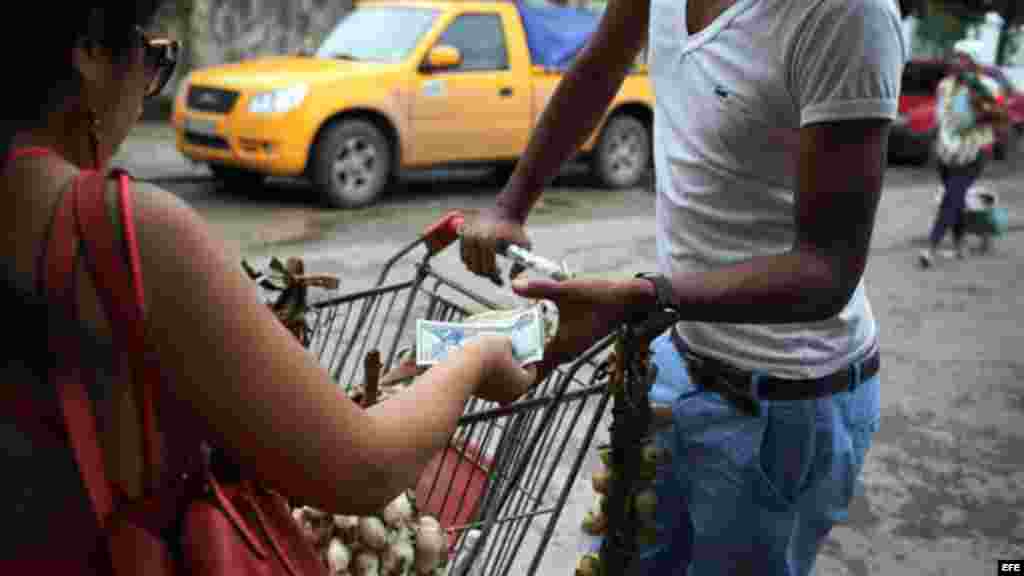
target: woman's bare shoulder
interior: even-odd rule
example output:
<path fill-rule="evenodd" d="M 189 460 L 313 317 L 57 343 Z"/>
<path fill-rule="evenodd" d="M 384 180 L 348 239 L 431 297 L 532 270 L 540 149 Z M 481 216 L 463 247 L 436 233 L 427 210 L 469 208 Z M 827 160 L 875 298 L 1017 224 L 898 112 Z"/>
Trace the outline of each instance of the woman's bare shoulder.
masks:
<path fill-rule="evenodd" d="M 228 257 L 236 256 L 210 226 L 194 207 L 185 200 L 168 190 L 147 182 L 133 181 L 134 217 L 138 232 L 140 248 L 160 249 L 171 248 L 175 250 L 202 249 L 212 249 Z"/>

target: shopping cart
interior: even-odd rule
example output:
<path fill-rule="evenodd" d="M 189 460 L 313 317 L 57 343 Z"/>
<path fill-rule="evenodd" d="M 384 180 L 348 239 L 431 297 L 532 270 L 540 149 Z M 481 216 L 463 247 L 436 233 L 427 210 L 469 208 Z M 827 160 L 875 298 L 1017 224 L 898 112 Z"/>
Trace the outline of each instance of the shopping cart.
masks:
<path fill-rule="evenodd" d="M 477 399 L 470 400 L 447 449 L 432 460 L 414 488 L 419 509 L 437 517 L 450 536 L 449 574 L 537 574 L 541 560 L 609 402 L 607 353 L 615 337 L 609 335 L 572 363 L 559 368 L 516 403 L 503 407 Z M 416 318 L 455 321 L 475 313 L 498 308 L 497 304 L 434 270 L 431 260 L 457 239 L 461 215 L 452 212 L 387 260 L 373 288 L 312 303 L 308 321 L 311 333 L 308 347 L 347 393 L 362 381 L 366 354 L 378 352 L 383 373 L 396 366 L 401 354 L 414 343 Z M 419 248 L 425 249 L 418 259 L 409 257 Z"/>

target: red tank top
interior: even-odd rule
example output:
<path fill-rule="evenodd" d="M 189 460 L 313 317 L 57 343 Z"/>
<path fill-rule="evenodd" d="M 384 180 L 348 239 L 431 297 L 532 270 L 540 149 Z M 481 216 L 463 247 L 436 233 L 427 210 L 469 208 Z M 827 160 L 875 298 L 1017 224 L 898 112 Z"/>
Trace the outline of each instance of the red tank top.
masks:
<path fill-rule="evenodd" d="M 116 509 L 124 500 L 124 492 L 111 485 L 112 494 L 105 499 L 86 488 L 80 454 L 75 454 L 65 419 L 66 401 L 47 376 L 47 369 L 68 361 L 46 352 L 47 340 L 27 343 L 43 352 L 35 358 L 10 358 L 6 375 L 12 379 L 0 387 L 0 466 L 5 472 L 0 475 L 0 516 L 10 529 L 0 543 L 0 574 L 110 574 L 110 565 L 106 542 L 97 520 L 96 509 Z M 161 485 L 186 473 L 197 475 L 200 469 L 199 433 L 192 415 L 157 391 L 153 402 L 160 405 L 160 424 L 174 424 L 173 429 L 163 425 L 167 442 L 162 458 L 165 472 Z M 74 256 L 57 248 L 62 237 L 69 240 L 74 219 L 58 218 L 66 202 L 61 199 L 37 267 L 38 286 L 35 295 L 20 295 L 23 300 L 34 301 L 42 311 L 53 306 L 44 285 L 54 258 Z M 77 370 L 88 397 L 77 403 L 96 413 L 113 386 L 120 385 L 111 375 L 102 374 L 103 370 L 88 360 L 96 356 L 111 355 L 113 350 L 92 350 L 84 337 Z M 124 242 L 129 252 L 127 259 L 98 257 L 89 260 L 102 275 L 107 261 L 128 260 L 132 264 L 129 274 L 141 280 L 131 197 L 127 190 L 121 192 L 121 218 Z M 36 146 L 11 150 L 6 159 L 5 167 L 18 158 L 57 155 L 54 151 Z M 166 527 L 171 511 L 161 511 L 164 517 L 146 522 L 156 532 Z M 135 293 L 122 297 L 143 304 L 142 282 L 131 282 Z M 128 184 L 127 173 L 116 173 L 125 188 Z M 71 273 L 71 294 L 77 293 L 72 285 L 77 274 Z M 112 323 L 116 322 L 105 302 Z"/>

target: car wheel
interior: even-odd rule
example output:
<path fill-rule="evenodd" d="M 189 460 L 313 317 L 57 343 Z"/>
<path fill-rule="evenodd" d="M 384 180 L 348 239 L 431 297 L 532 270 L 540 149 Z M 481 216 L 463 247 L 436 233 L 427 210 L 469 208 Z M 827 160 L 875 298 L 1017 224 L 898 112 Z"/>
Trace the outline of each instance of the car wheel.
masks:
<path fill-rule="evenodd" d="M 626 114 L 618 114 L 609 119 L 600 136 L 592 161 L 592 168 L 603 186 L 610 188 L 627 188 L 637 186 L 649 172 L 651 161 L 651 139 L 650 132 L 645 124 L 633 116 Z"/>
<path fill-rule="evenodd" d="M 375 126 L 369 122 L 361 120 L 344 120 L 327 128 L 317 143 L 312 170 L 312 180 L 325 204 L 330 207 L 347 209 L 366 206 L 376 201 L 385 188 L 391 176 L 391 154 L 388 138 Z"/>
<path fill-rule="evenodd" d="M 209 167 L 215 179 L 228 188 L 235 189 L 249 190 L 263 185 L 266 179 L 265 175 L 247 170 L 223 165 L 210 165 Z"/>

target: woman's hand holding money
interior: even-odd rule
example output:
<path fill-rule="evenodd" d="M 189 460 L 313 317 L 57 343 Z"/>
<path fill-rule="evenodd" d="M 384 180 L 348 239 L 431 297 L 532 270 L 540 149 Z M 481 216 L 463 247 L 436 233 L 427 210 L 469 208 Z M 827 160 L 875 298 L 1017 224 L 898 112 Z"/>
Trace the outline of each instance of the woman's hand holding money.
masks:
<path fill-rule="evenodd" d="M 455 355 L 475 355 L 482 363 L 481 379 L 474 392 L 474 396 L 503 405 L 511 403 L 526 393 L 536 380 L 537 371 L 534 366 L 522 367 L 513 355 L 512 340 L 506 336 L 486 334 L 474 338 L 466 343 Z"/>

